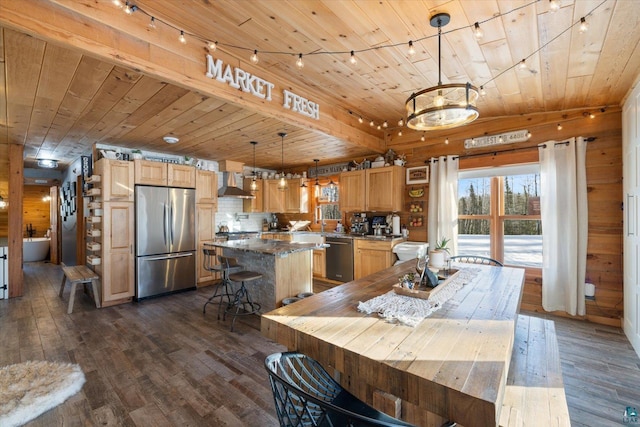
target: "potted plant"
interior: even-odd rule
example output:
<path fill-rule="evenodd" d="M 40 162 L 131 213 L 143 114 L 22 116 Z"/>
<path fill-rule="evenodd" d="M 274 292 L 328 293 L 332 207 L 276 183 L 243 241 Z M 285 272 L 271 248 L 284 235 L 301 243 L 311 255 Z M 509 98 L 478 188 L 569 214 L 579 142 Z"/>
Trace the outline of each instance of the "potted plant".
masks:
<path fill-rule="evenodd" d="M 142 154 L 141 150 L 135 149 L 131 151 L 132 160 L 133 159 L 142 159 Z"/>
<path fill-rule="evenodd" d="M 409 289 L 413 289 L 415 284 L 415 273 L 408 273 L 398 277 L 400 286 L 401 287 Z"/>
<path fill-rule="evenodd" d="M 435 248 L 430 251 L 430 265 L 437 268 L 445 268 L 446 264 L 449 257 L 449 251 L 448 244 L 451 240 L 447 238 L 443 237 L 436 241 Z"/>

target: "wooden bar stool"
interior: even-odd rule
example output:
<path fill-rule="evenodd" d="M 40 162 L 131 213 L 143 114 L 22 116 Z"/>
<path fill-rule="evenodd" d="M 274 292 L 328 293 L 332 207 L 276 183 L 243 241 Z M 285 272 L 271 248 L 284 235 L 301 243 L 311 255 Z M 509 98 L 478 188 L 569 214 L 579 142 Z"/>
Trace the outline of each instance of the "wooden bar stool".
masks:
<path fill-rule="evenodd" d="M 238 316 L 245 315 L 258 314 L 261 306 L 258 302 L 253 302 L 247 289 L 245 283 L 262 278 L 262 274 L 255 272 L 245 270 L 231 273 L 229 269 L 233 266 L 237 265 L 237 259 L 223 256 L 218 256 L 220 263 L 226 271 L 229 281 L 234 282 L 241 282 L 240 288 L 235 292 L 233 301 L 228 303 L 223 316 L 223 320 L 226 320 L 226 314 L 235 308 L 235 312 L 232 313 L 233 318 L 231 326 L 231 330 L 233 333 L 235 321 Z"/>
<path fill-rule="evenodd" d="M 59 293 L 59 297 L 62 298 L 65 284 L 67 280 L 71 283 L 71 289 L 69 303 L 67 313 L 72 314 L 77 284 L 81 284 L 86 285 L 91 282 L 93 297 L 97 308 L 100 308 L 100 302 L 99 298 L 97 280 L 99 277 L 96 273 L 84 265 L 78 266 L 66 266 L 62 263 L 63 276 Z"/>

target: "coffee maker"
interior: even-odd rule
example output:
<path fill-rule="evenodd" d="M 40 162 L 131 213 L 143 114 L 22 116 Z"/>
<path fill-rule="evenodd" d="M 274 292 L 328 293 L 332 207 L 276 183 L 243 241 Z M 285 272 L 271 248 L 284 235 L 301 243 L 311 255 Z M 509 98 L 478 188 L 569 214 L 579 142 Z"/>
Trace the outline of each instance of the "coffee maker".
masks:
<path fill-rule="evenodd" d="M 365 235 L 369 234 L 369 223 L 366 216 L 366 213 L 355 213 L 351 218 L 351 234 L 361 235 Z"/>

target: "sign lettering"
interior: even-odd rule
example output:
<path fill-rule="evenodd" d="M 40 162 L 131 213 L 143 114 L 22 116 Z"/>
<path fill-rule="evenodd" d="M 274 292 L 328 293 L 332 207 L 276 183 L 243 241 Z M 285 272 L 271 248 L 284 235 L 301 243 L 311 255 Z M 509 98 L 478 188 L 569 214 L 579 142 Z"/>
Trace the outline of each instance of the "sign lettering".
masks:
<path fill-rule="evenodd" d="M 465 149 L 478 148 L 496 145 L 507 144 L 525 141 L 529 139 L 529 134 L 528 130 L 519 130 L 517 131 L 509 132 L 496 135 L 484 136 L 465 140 L 464 145 Z"/>

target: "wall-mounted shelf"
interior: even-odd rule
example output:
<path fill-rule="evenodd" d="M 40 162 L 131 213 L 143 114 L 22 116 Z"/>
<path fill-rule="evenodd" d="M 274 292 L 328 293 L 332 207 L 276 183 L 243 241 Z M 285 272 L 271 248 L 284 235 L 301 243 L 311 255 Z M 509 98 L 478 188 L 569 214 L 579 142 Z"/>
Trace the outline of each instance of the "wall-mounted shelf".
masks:
<path fill-rule="evenodd" d="M 91 228 L 87 229 L 87 236 L 93 238 L 100 237 L 101 235 L 101 230 L 97 228 Z"/>
<path fill-rule="evenodd" d="M 101 216 L 94 216 L 96 215 L 87 217 L 87 222 L 93 224 L 97 224 L 102 222 L 102 220 Z"/>
<path fill-rule="evenodd" d="M 94 174 L 90 176 L 89 176 L 86 181 L 87 184 L 92 184 L 96 183 L 101 182 L 101 175 L 98 175 Z"/>
<path fill-rule="evenodd" d="M 91 255 L 86 256 L 87 264 L 95 266 L 96 265 L 100 265 L 101 263 L 101 256 Z"/>
<path fill-rule="evenodd" d="M 93 197 L 100 196 L 101 194 L 101 189 L 99 188 L 90 188 L 86 190 L 85 197 Z"/>
<path fill-rule="evenodd" d="M 92 251 L 100 251 L 101 249 L 101 245 L 99 242 L 91 241 L 89 242 L 87 242 L 86 246 L 87 250 Z"/>
<path fill-rule="evenodd" d="M 424 222 L 424 216 L 422 215 L 410 215 L 409 220 L 409 227 L 417 228 L 418 227 L 422 227 L 425 225 Z"/>

